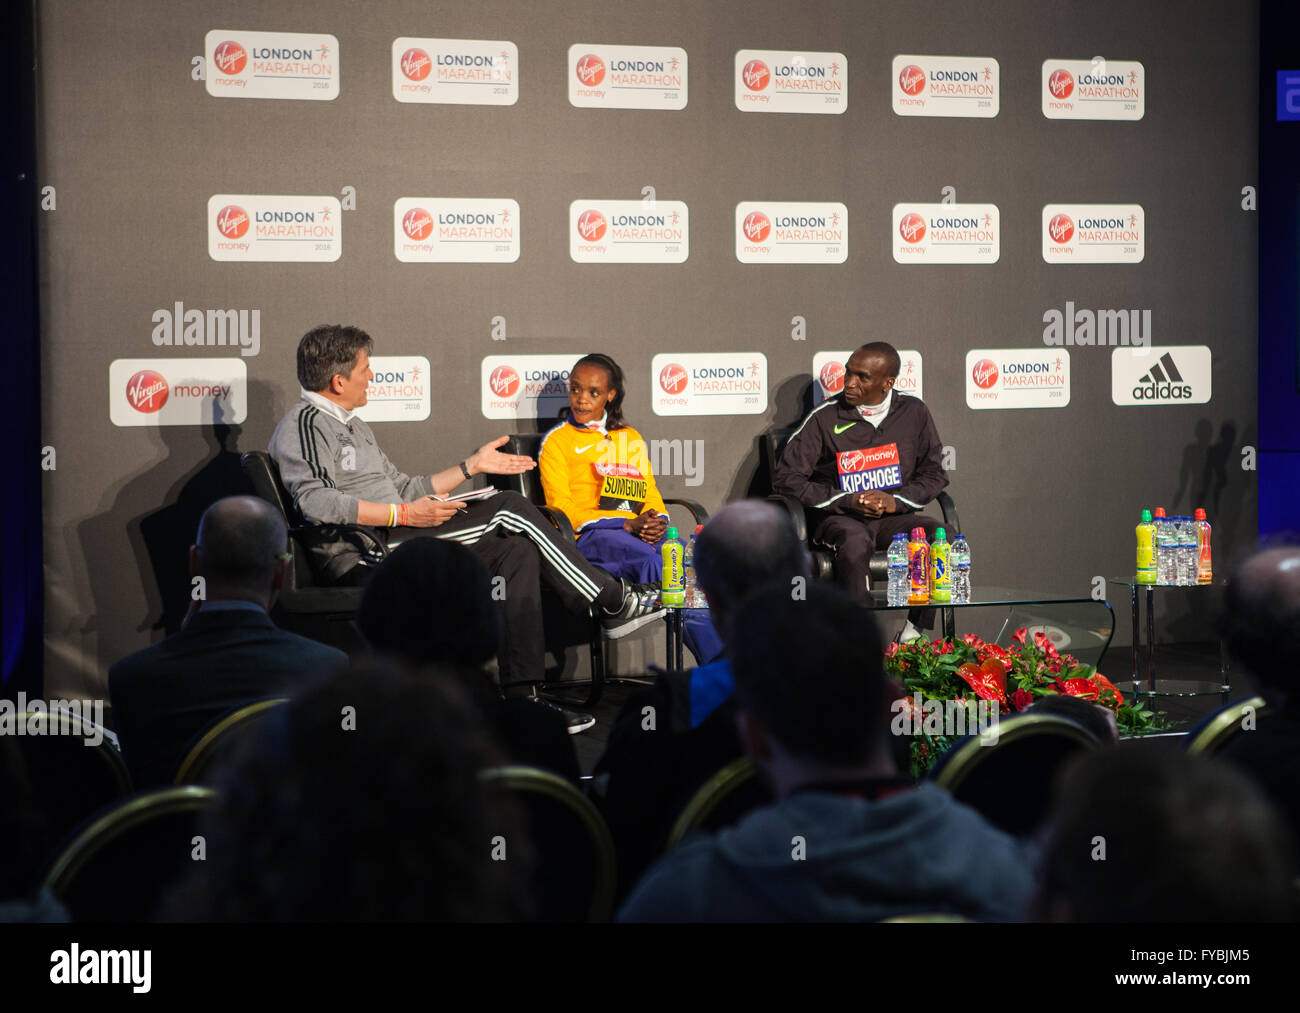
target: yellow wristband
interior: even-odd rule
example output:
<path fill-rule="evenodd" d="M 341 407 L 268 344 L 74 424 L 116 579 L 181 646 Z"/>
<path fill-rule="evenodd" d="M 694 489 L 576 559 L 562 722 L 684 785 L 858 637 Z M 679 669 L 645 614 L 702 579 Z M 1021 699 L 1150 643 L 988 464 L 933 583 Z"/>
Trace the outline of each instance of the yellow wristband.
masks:
<path fill-rule="evenodd" d="M 389 528 L 396 526 L 396 505 L 390 503 L 390 512 L 388 524 Z"/>

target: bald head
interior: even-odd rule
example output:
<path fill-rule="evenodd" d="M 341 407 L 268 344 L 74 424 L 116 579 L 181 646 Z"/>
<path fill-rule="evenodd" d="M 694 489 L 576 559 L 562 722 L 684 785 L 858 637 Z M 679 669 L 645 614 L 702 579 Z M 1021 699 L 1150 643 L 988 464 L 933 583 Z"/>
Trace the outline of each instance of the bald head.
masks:
<path fill-rule="evenodd" d="M 1300 656 L 1300 546 L 1287 546 L 1266 549 L 1251 555 L 1236 568 L 1230 578 L 1221 625 L 1221 633 L 1230 653 L 1252 673 L 1263 689 L 1272 689 L 1275 696 L 1290 694 L 1293 700 L 1300 696 L 1300 682 L 1294 672 L 1295 659 Z"/>
<path fill-rule="evenodd" d="M 707 595 L 712 609 L 730 613 L 746 595 L 777 579 L 789 584 L 795 576 L 809 578 L 808 554 L 797 536 L 787 512 L 776 504 L 761 500 L 744 500 L 726 505 L 710 518 L 697 539 L 694 560 L 698 582 Z"/>
<path fill-rule="evenodd" d="M 235 496 L 219 500 L 206 510 L 200 521 L 194 559 L 195 574 L 205 577 L 207 598 L 242 598 L 259 601 L 271 595 L 276 574 L 278 556 L 287 551 L 288 539 L 286 526 L 279 512 L 263 500 L 252 496 Z"/>

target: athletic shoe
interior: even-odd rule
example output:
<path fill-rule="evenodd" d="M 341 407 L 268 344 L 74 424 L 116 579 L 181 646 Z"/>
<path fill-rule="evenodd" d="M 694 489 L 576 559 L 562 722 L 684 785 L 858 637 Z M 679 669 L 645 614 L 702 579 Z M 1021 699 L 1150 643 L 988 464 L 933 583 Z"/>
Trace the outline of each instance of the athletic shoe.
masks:
<path fill-rule="evenodd" d="M 565 720 L 569 734 L 577 734 L 594 727 L 596 721 L 593 716 L 582 712 L 571 710 L 541 696 L 532 696 L 528 698 L 534 703 L 549 710 L 560 714 Z"/>
<path fill-rule="evenodd" d="M 657 584 L 633 584 L 623 581 L 624 598 L 618 612 L 602 614 L 601 620 L 607 639 L 619 639 L 652 622 L 664 615 L 665 611 L 659 603 L 660 589 Z"/>

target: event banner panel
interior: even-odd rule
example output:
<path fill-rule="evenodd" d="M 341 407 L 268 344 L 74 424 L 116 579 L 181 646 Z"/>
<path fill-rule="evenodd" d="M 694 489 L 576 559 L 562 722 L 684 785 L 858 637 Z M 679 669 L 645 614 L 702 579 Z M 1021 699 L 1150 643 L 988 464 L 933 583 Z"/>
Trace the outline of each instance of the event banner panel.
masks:
<path fill-rule="evenodd" d="M 213 30 L 205 34 L 206 92 L 214 97 L 305 100 L 333 100 L 339 96 L 339 40 L 333 35 L 247 31 Z"/>
<path fill-rule="evenodd" d="M 247 366 L 244 358 L 153 359 L 115 359 L 109 367 L 109 410 L 112 424 L 122 427 L 190 426 L 243 423 L 247 418 Z"/>
<path fill-rule="evenodd" d="M 1000 258 L 1000 212 L 995 204 L 895 204 L 892 214 L 892 243 L 894 260 L 901 264 L 995 264 Z"/>
<path fill-rule="evenodd" d="M 745 112 L 824 114 L 842 114 L 848 109 L 848 61 L 844 53 L 775 51 L 746 49 L 737 51 L 734 58 L 734 99 L 736 107 Z"/>
<path fill-rule="evenodd" d="M 514 263 L 520 256 L 520 214 L 518 202 L 508 198 L 469 198 L 403 197 L 394 203 L 394 254 L 397 260 L 410 263 Z"/>
<path fill-rule="evenodd" d="M 652 404 L 655 414 L 663 416 L 745 415 L 760 414 L 767 410 L 767 362 L 765 354 L 754 352 L 734 353 L 663 353 L 655 355 L 651 364 Z"/>
<path fill-rule="evenodd" d="M 1141 120 L 1145 113 L 1145 71 L 1142 63 L 1131 61 L 1109 61 L 1099 57 L 1091 60 L 1048 59 L 1043 62 L 1041 69 L 1043 116 L 1053 119 L 1094 120 Z"/>
<path fill-rule="evenodd" d="M 892 95 L 894 112 L 901 116 L 957 117 L 988 118 L 996 117 L 1000 109 L 1000 76 L 998 60 L 988 57 L 971 57 L 899 55 L 894 57 L 892 71 Z"/>
<path fill-rule="evenodd" d="M 392 97 L 402 103 L 493 105 L 514 105 L 520 96 L 518 48 L 514 42 L 401 37 L 394 40 L 391 47 Z"/>
<path fill-rule="evenodd" d="M 601 108 L 681 110 L 686 107 L 688 99 L 687 51 L 677 47 L 573 44 L 568 51 L 568 99 L 574 107 Z"/>
<path fill-rule="evenodd" d="M 798 264 L 843 264 L 849 255 L 848 208 L 841 203 L 778 202 L 747 201 L 737 204 L 735 211 L 735 256 L 741 263 Z"/>
<path fill-rule="evenodd" d="M 838 351 L 818 351 L 812 359 L 812 374 L 814 381 L 812 393 L 814 407 L 823 401 L 842 392 L 845 378 L 845 365 L 853 353 L 853 349 Z M 918 350 L 898 349 L 900 360 L 899 372 L 892 389 L 923 399 L 922 356 Z"/>
<path fill-rule="evenodd" d="M 580 199 L 570 204 L 570 256 L 573 261 L 586 264 L 607 263 L 684 263 L 689 255 L 689 213 L 686 203 L 679 201 L 619 201 Z"/>

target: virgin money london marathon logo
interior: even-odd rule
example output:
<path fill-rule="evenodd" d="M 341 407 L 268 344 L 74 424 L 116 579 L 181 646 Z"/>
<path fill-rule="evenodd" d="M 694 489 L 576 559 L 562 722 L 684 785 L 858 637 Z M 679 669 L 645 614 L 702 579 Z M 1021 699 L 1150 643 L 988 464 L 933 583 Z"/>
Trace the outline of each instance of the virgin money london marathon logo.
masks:
<path fill-rule="evenodd" d="M 994 204 L 896 204 L 893 209 L 893 254 L 896 262 L 904 264 L 994 264 L 1000 258 L 1000 211 Z"/>
<path fill-rule="evenodd" d="M 738 109 L 747 112 L 823 114 L 842 114 L 848 107 L 848 62 L 843 53 L 751 50 L 740 50 L 734 56 L 734 102 Z"/>
<path fill-rule="evenodd" d="M 736 353 L 662 353 L 654 356 L 651 365 L 652 406 L 656 414 L 666 416 L 762 414 L 767 408 L 767 360 L 761 353 L 740 352 Z"/>
<path fill-rule="evenodd" d="M 1048 59 L 1041 66 L 1041 106 L 1044 117 L 1055 119 L 1097 120 L 1141 120 L 1145 112 L 1145 71 L 1141 62 L 1095 58 L 1088 60 Z"/>
<path fill-rule="evenodd" d="M 750 201 L 737 204 L 735 212 L 735 249 L 737 260 L 747 264 L 843 264 L 847 259 L 849 250 L 848 209 L 841 203 L 770 202 Z"/>
<path fill-rule="evenodd" d="M 682 48 L 620 45 L 592 45 L 583 43 L 570 46 L 568 53 L 569 102 L 574 107 L 679 110 L 686 107 L 688 99 L 687 53 Z"/>
<path fill-rule="evenodd" d="M 391 44 L 391 86 L 394 100 L 404 103 L 439 104 L 514 105 L 519 97 L 519 58 L 517 45 L 511 41 L 400 37 Z"/>
<path fill-rule="evenodd" d="M 1063 349 L 973 349 L 966 354 L 966 399 L 968 407 L 975 409 L 1054 408 L 1068 406 L 1070 395 L 1070 354 Z"/>
<path fill-rule="evenodd" d="M 394 254 L 397 260 L 410 263 L 511 263 L 518 260 L 520 253 L 520 212 L 518 202 L 508 198 L 460 198 L 409 197 L 398 199 L 394 205 Z"/>
<path fill-rule="evenodd" d="M 481 363 L 481 410 L 485 418 L 514 420 L 555 419 L 560 409 L 568 405 L 568 380 L 570 367 L 581 355 L 581 351 L 565 354 L 486 356 Z"/>
<path fill-rule="evenodd" d="M 997 116 L 1000 108 L 1000 76 L 998 60 L 986 57 L 960 57 L 900 55 L 894 57 L 892 96 L 894 113 L 901 116 L 927 116 L 989 118 Z"/>
<path fill-rule="evenodd" d="M 679 201 L 628 201 L 578 200 L 571 203 L 569 218 L 569 245 L 571 259 L 578 263 L 682 263 L 689 257 L 689 212 L 686 204 Z"/>
<path fill-rule="evenodd" d="M 845 379 L 845 365 L 853 353 L 852 348 L 838 351 L 819 351 L 813 355 L 811 372 L 814 379 L 812 393 L 814 407 L 825 400 L 842 392 Z M 894 390 L 919 398 L 923 398 L 923 378 L 922 357 L 918 350 L 899 349 L 900 365 L 899 374 L 894 383 Z"/>
<path fill-rule="evenodd" d="M 1095 264 L 1099 263 L 1132 264 L 1140 263 L 1145 257 L 1145 211 L 1139 204 L 1046 204 L 1042 210 L 1041 252 L 1045 262 L 1053 264 Z"/>
<path fill-rule="evenodd" d="M 424 421 L 429 417 L 431 408 L 430 385 L 430 365 L 427 358 L 420 356 L 373 356 L 369 361 L 374 377 L 367 386 L 367 402 L 356 412 L 366 423 Z"/>
<path fill-rule="evenodd" d="M 233 424 L 245 422 L 247 415 L 247 370 L 243 358 L 224 358 L 148 359 L 117 359 L 110 364 L 109 377 L 110 420 L 119 427 Z"/>
<path fill-rule="evenodd" d="M 1212 396 L 1212 355 L 1209 346 L 1159 346 L 1143 349 L 1115 348 L 1112 354 L 1112 399 L 1115 404 L 1140 406 L 1208 403 Z"/>
<path fill-rule="evenodd" d="M 342 253 L 341 208 L 338 198 L 330 196 L 290 196 L 217 194 L 208 200 L 208 253 L 215 261 L 278 262 L 332 262 L 338 260 Z"/>
<path fill-rule="evenodd" d="M 339 41 L 332 35 L 219 30 L 207 31 L 205 38 L 205 88 L 209 95 L 222 98 L 285 99 L 292 100 L 333 100 L 339 95 Z"/>

